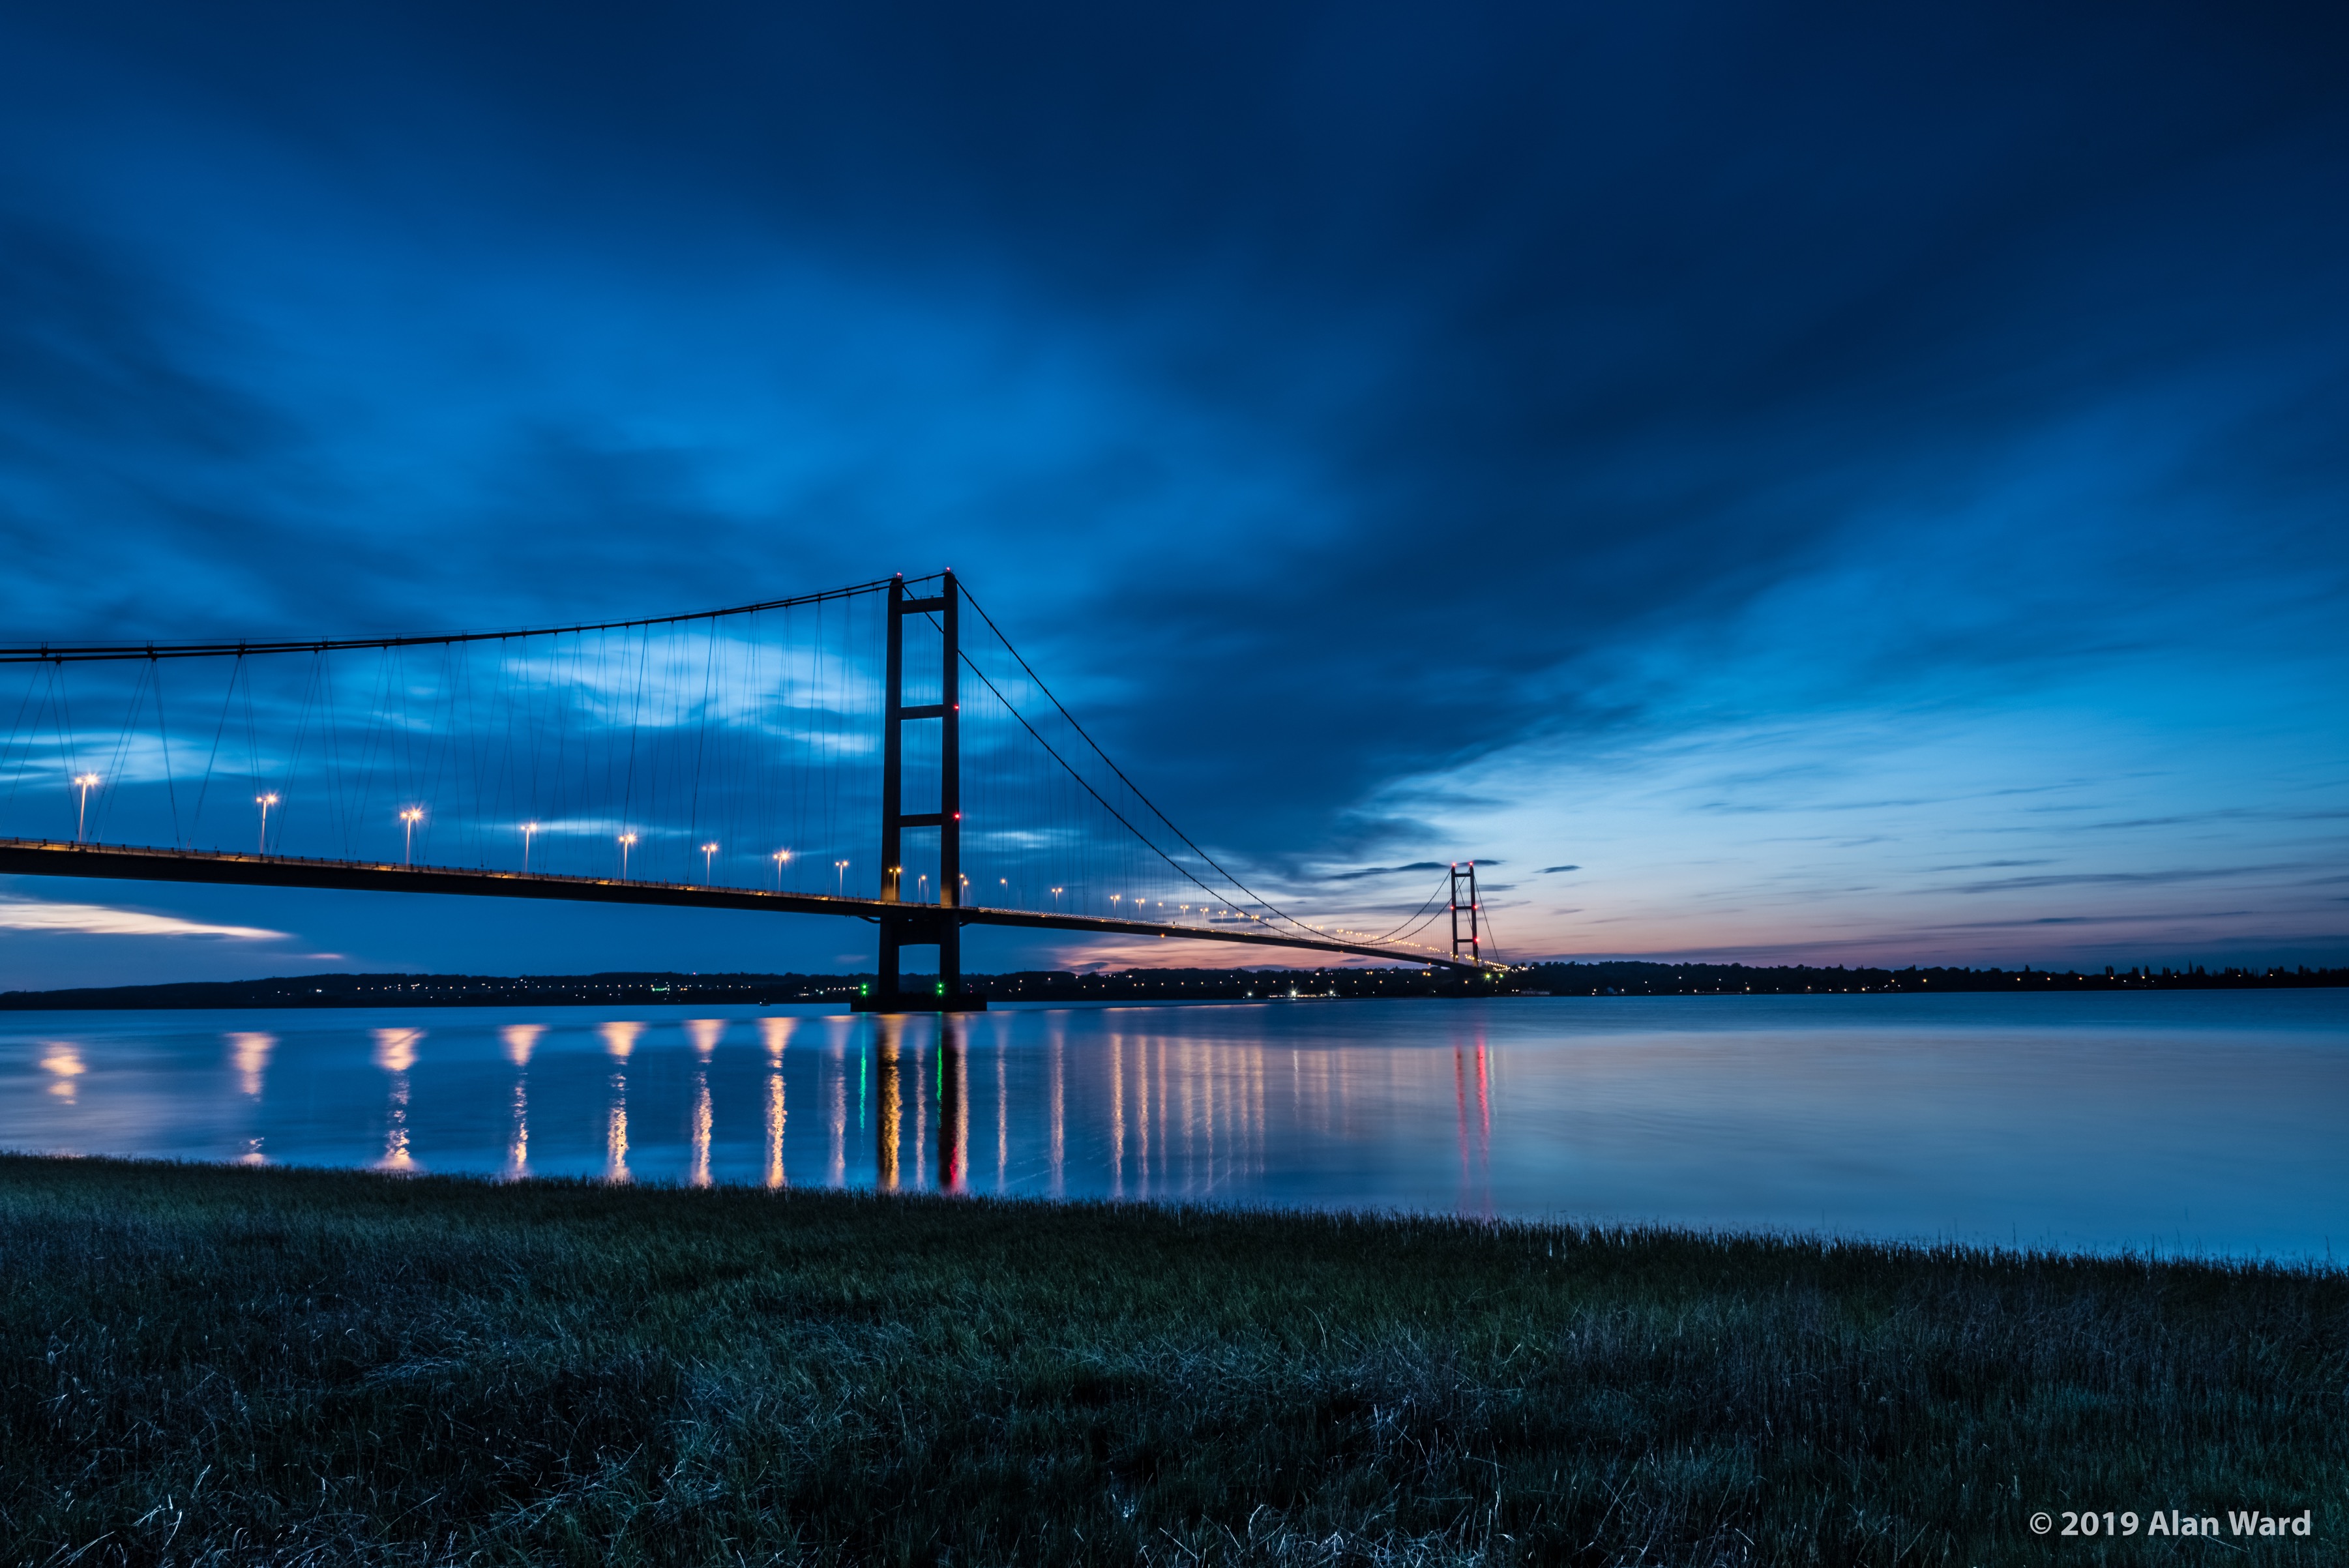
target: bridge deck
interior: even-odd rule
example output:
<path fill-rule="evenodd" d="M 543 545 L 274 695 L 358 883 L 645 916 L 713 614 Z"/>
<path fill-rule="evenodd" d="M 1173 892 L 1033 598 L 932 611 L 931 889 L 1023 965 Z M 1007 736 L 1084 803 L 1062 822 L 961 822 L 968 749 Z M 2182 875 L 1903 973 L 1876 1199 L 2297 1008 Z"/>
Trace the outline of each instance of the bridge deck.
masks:
<path fill-rule="evenodd" d="M 936 907 L 803 893 L 476 869 L 7 838 L 0 838 L 0 874 L 515 898 L 824 915 L 876 920 L 885 913 L 943 914 Z M 952 912 L 961 923 L 1288 948 L 1466 970 L 1475 966 L 1440 955 L 1293 935 L 1240 925 L 1206 927 L 970 906 Z"/>

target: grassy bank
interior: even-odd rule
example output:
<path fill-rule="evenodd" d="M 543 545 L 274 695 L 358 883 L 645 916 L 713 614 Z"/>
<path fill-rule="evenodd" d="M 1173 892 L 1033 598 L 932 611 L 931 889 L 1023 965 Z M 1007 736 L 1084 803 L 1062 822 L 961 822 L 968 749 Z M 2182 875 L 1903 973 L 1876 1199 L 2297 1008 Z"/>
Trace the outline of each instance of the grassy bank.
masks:
<path fill-rule="evenodd" d="M 9 1562 L 737 1563 L 1464 1562 L 1882 1564 L 2242 1561 L 2196 1539 L 2037 1540 L 2024 1523 L 2033 1510 L 2315 1511 L 2313 1538 L 2233 1542 L 2261 1563 L 2349 1561 L 2349 1280 L 2336 1274 L 1378 1220 L 737 1191 L 698 1192 L 0 1158 L 1 1544 Z"/>

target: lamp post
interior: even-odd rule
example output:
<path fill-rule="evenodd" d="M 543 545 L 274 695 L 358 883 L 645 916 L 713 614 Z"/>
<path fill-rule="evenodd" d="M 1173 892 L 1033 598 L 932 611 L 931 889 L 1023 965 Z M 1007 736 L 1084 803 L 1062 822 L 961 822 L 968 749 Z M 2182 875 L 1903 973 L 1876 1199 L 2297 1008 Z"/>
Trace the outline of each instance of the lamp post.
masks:
<path fill-rule="evenodd" d="M 414 826 L 423 815 L 421 807 L 411 807 L 401 809 L 398 815 L 405 826 L 404 866 L 412 866 L 412 845 Z"/>
<path fill-rule="evenodd" d="M 771 857 L 775 861 L 777 867 L 777 889 L 780 894 L 783 889 L 783 867 L 791 857 L 791 852 L 787 849 L 776 851 Z"/>
<path fill-rule="evenodd" d="M 714 840 L 700 846 L 705 857 L 705 888 L 712 886 L 712 867 L 714 855 L 719 846 Z"/>
<path fill-rule="evenodd" d="M 84 842 L 86 830 L 86 812 L 88 793 L 100 782 L 99 776 L 94 773 L 75 775 L 72 782 L 80 794 L 78 811 L 77 843 Z"/>
<path fill-rule="evenodd" d="M 523 865 L 523 874 L 528 875 L 531 849 L 533 837 L 540 826 L 533 820 L 523 825 L 525 840 L 524 856 Z"/>
<path fill-rule="evenodd" d="M 274 792 L 266 792 L 254 797 L 260 808 L 260 826 L 258 854 L 266 855 L 266 822 L 270 808 L 279 802 L 279 795 Z"/>
<path fill-rule="evenodd" d="M 1063 888 L 1056 886 L 1050 889 L 1055 901 L 1054 906 L 1056 915 L 1060 909 L 1060 901 Z"/>
<path fill-rule="evenodd" d="M 637 839 L 637 835 L 634 833 L 626 833 L 618 836 L 618 842 L 621 851 L 622 861 L 621 871 L 621 880 L 626 881 L 627 877 L 627 865 L 629 849 Z"/>
<path fill-rule="evenodd" d="M 844 871 L 850 862 L 845 859 L 835 860 L 836 880 L 836 896 L 844 897 Z"/>

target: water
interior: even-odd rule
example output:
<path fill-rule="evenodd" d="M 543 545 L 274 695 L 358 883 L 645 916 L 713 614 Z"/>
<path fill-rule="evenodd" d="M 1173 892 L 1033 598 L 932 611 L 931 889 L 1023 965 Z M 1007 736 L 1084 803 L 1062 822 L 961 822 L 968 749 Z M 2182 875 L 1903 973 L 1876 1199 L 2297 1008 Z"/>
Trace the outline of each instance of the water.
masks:
<path fill-rule="evenodd" d="M 680 1183 L 862 1187 L 1423 1210 L 2116 1250 L 2323 1259 L 2349 1231 L 2349 992 L 2052 996 L 1424 1000 L 1002 1011 L 947 1022 L 830 1016 L 814 1007 L 728 1010 L 460 1009 L 0 1014 L 0 1146 L 11 1149 Z"/>

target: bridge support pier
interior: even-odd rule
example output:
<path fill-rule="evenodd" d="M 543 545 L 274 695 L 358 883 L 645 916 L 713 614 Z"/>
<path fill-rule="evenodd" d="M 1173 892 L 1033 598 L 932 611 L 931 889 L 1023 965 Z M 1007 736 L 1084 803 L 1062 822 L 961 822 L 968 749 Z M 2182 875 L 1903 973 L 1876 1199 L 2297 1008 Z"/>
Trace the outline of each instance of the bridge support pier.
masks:
<path fill-rule="evenodd" d="M 881 916 L 876 981 L 872 995 L 854 1001 L 854 1011 L 884 1012 L 982 1011 L 986 999 L 964 993 L 961 974 L 961 920 L 955 912 L 961 906 L 958 727 L 958 588 L 953 573 L 947 572 L 935 597 L 908 597 L 902 576 L 892 580 L 888 594 L 881 821 L 881 901 L 900 905 L 905 883 L 903 830 L 935 827 L 938 833 L 938 904 Z M 903 725 L 929 720 L 940 723 L 936 812 L 915 813 L 904 811 Z M 935 705 L 905 703 L 904 636 L 906 618 L 934 616 L 941 633 L 940 698 Z M 938 981 L 931 994 L 908 993 L 901 984 L 901 948 L 928 945 L 938 948 Z"/>
<path fill-rule="evenodd" d="M 939 910 L 917 907 L 901 914 L 884 914 L 880 919 L 878 974 L 872 996 L 852 999 L 852 1011 L 863 1012 L 960 1012 L 986 1011 L 987 999 L 964 992 L 961 983 L 960 946 L 961 921 Z M 932 991 L 908 992 L 902 983 L 901 949 L 935 945 L 939 952 L 937 981 Z"/>

